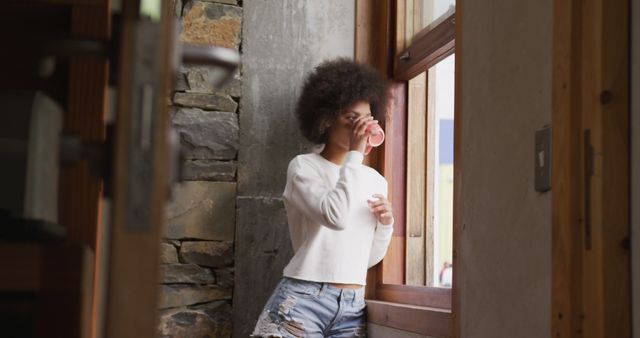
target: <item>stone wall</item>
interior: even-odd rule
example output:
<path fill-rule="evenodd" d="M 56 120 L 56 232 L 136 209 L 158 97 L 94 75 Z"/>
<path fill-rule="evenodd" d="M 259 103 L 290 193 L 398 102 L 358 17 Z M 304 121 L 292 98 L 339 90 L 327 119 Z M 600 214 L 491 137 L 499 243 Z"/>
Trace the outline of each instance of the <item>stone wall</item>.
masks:
<path fill-rule="evenodd" d="M 236 163 L 239 141 L 238 104 L 241 94 L 241 69 L 224 88 L 213 90 L 209 80 L 217 74 L 213 68 L 188 66 L 183 68 L 171 98 L 173 108 L 171 121 L 175 130 L 179 132 L 184 160 L 182 171 L 183 182 L 174 188 L 167 212 L 165 237 L 162 244 L 161 263 L 162 278 L 159 331 L 162 337 L 230 337 L 232 329 L 231 301 L 234 283 L 234 243 L 236 216 Z M 221 46 L 241 50 L 241 27 L 243 11 L 238 1 L 228 0 L 211 1 L 200 0 L 186 1 L 174 0 L 176 15 L 182 17 L 182 32 L 180 38 L 185 43 Z"/>

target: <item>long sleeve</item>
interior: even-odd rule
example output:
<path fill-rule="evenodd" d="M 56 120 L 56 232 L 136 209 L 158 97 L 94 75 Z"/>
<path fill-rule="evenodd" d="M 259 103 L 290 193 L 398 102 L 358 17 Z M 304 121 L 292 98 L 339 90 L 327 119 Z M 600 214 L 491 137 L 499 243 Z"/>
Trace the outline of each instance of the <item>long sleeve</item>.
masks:
<path fill-rule="evenodd" d="M 393 234 L 393 226 L 395 221 L 388 225 L 384 225 L 378 222 L 375 231 L 370 253 L 369 257 L 368 268 L 370 268 L 380 262 L 385 256 Z"/>
<path fill-rule="evenodd" d="M 395 222 L 395 218 L 391 224 L 386 225 L 376 222 L 376 227 L 369 257 L 368 268 L 370 268 L 380 262 L 385 256 L 393 234 L 393 226 Z M 388 185 L 385 180 L 385 186 L 384 190 L 386 195 L 388 195 Z"/>
<path fill-rule="evenodd" d="M 282 197 L 297 208 L 311 220 L 335 230 L 344 230 L 347 226 L 347 221 L 353 200 L 353 196 L 358 188 L 358 169 L 363 160 L 363 154 L 357 151 L 349 151 L 341 168 L 338 181 L 334 187 L 329 187 L 319 174 L 307 163 L 301 163 L 301 161 L 292 161 L 287 172 L 287 183 Z"/>

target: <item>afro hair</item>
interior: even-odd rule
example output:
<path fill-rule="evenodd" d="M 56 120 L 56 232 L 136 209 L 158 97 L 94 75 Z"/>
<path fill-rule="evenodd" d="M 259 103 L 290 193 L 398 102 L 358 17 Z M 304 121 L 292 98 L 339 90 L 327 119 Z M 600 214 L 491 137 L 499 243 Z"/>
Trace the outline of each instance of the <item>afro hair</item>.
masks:
<path fill-rule="evenodd" d="M 323 126 L 334 121 L 343 111 L 359 101 L 369 102 L 372 115 L 375 119 L 381 120 L 384 116 L 386 109 L 388 97 L 388 82 L 374 69 L 368 66 L 354 62 L 346 58 L 339 58 L 321 63 L 306 77 L 296 108 L 296 114 L 302 134 L 310 141 L 315 144 L 325 143 L 327 139 L 327 134 Z"/>

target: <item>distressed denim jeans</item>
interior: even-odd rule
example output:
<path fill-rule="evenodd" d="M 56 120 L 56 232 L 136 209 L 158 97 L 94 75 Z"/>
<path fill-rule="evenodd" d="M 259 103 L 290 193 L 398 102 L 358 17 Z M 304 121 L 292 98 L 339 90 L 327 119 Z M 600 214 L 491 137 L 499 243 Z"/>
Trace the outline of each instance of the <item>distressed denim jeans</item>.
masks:
<path fill-rule="evenodd" d="M 336 338 L 351 337 L 366 337 L 366 316 L 364 296 L 364 287 L 357 289 L 344 289 L 333 286 L 328 283 L 315 282 L 283 277 L 267 301 L 257 322 L 251 337 L 332 337 Z"/>

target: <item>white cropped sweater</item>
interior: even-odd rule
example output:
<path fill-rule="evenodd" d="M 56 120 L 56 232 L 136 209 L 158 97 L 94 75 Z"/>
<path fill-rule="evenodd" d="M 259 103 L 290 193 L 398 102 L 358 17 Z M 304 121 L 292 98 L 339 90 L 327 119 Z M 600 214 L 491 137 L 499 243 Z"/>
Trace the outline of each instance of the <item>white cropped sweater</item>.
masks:
<path fill-rule="evenodd" d="M 381 261 L 386 252 L 392 236 L 393 224 L 385 225 L 378 223 L 366 200 L 374 198 L 372 194 L 381 194 L 387 196 L 387 180 L 375 170 L 362 164 L 363 154 L 356 151 L 349 151 L 342 166 L 336 164 L 314 152 L 297 156 L 290 162 L 287 173 L 287 181 L 283 196 L 293 249 L 295 254 L 283 271 L 283 276 L 312 281 L 366 285 L 366 270 Z"/>

